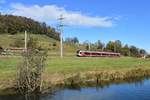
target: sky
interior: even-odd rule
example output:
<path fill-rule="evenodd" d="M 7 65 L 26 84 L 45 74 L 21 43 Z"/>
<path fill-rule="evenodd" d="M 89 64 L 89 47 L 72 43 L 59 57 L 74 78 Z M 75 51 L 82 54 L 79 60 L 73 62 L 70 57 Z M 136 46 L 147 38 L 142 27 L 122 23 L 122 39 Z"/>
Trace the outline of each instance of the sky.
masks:
<path fill-rule="evenodd" d="M 136 46 L 140 48 L 144 48 L 145 49 L 150 53 L 150 46 L 147 44 L 150 43 L 150 8 L 149 3 L 150 5 L 150 0 L 0 0 L 0 12 L 4 14 L 11 14 L 15 15 L 24 16 L 34 19 L 41 22 L 45 22 L 49 25 L 55 27 L 56 27 L 58 23 L 57 19 L 62 13 L 64 17 L 65 18 L 63 22 L 64 23 L 66 27 L 64 29 L 63 35 L 64 39 L 68 37 L 76 37 L 81 41 L 79 42 L 83 42 L 87 40 L 93 43 L 97 41 L 97 40 L 101 40 L 102 42 L 107 43 L 108 41 L 121 40 L 123 44 L 135 45 Z"/>

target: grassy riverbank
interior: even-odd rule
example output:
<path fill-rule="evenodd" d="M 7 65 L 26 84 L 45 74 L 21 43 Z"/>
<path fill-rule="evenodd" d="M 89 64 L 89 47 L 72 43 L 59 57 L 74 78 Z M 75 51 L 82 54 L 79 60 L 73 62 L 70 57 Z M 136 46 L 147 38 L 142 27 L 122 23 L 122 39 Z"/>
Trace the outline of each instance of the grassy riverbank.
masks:
<path fill-rule="evenodd" d="M 49 57 L 47 61 L 47 62 L 43 78 L 45 80 L 44 84 L 48 86 L 52 85 L 65 84 L 70 84 L 80 82 L 84 83 L 83 82 L 91 80 L 99 81 L 102 80 L 108 80 L 121 79 L 131 77 L 149 76 L 150 74 L 150 61 L 139 58 L 122 57 L 120 58 L 96 58 L 98 57 L 92 58 L 88 57 L 86 58 L 80 57 L 82 58 L 76 57 L 66 57 L 62 59 L 58 57 Z M 21 58 L 19 57 L 1 57 L 0 60 L 0 90 L 1 90 L 5 89 L 14 85 L 16 77 L 16 72 L 17 66 L 21 60 Z"/>

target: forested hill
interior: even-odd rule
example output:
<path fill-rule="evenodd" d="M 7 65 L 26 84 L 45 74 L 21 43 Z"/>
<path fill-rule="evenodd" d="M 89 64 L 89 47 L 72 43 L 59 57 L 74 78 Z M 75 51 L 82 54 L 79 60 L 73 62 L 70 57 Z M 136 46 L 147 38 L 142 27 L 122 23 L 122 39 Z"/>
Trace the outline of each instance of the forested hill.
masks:
<path fill-rule="evenodd" d="M 1 15 L 0 13 L 0 34 L 3 34 L 8 33 L 13 34 L 20 33 L 20 34 L 26 30 L 27 31 L 33 34 L 44 34 L 54 39 L 59 40 L 59 34 L 58 31 L 57 33 L 55 29 L 51 27 L 46 25 L 47 24 L 43 22 L 43 23 L 36 21 L 32 19 L 20 16 L 8 15 Z"/>

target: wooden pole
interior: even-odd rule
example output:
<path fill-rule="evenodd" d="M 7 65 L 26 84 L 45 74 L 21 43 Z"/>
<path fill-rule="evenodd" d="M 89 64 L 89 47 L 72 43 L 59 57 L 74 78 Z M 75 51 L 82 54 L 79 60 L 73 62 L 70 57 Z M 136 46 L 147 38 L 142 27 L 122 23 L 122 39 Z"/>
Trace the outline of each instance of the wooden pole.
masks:
<path fill-rule="evenodd" d="M 25 51 L 27 51 L 27 31 L 25 31 Z"/>

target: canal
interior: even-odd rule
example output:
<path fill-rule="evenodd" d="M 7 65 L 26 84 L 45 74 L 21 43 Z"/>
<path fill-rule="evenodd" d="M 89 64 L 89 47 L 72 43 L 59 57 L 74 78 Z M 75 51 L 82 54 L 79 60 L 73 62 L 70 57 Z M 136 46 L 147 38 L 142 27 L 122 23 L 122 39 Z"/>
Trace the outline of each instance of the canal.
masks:
<path fill-rule="evenodd" d="M 141 81 L 132 82 L 118 83 L 114 83 L 104 86 L 86 87 L 82 88 L 72 89 L 66 88 L 58 90 L 52 93 L 50 93 L 40 96 L 36 96 L 36 99 L 34 100 L 150 100 L 150 79 L 145 79 Z M 15 95 L 11 96 L 0 96 L 0 100 L 25 100 L 23 96 L 18 95 Z"/>

